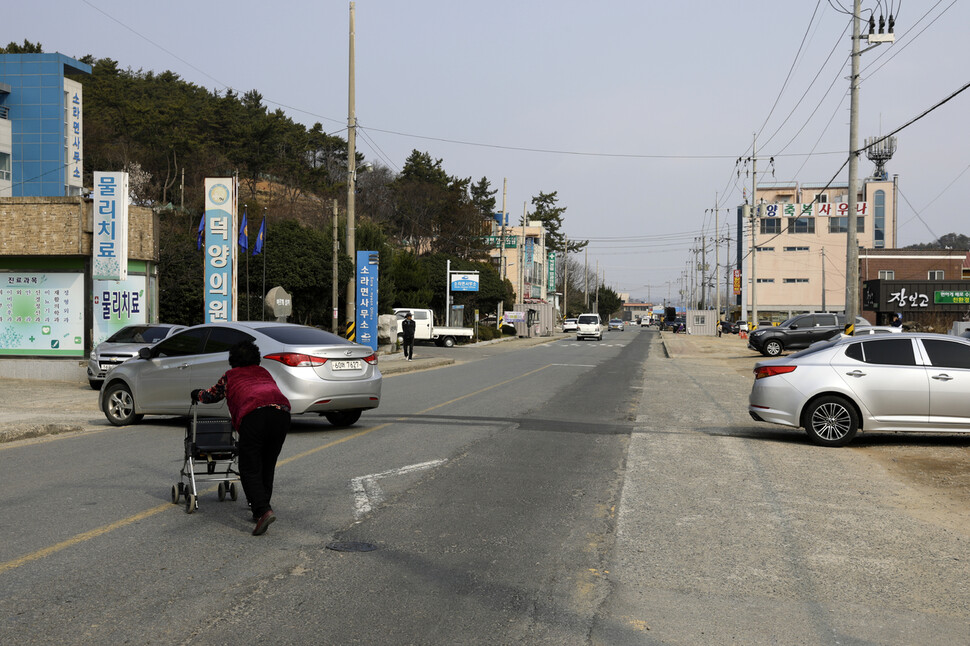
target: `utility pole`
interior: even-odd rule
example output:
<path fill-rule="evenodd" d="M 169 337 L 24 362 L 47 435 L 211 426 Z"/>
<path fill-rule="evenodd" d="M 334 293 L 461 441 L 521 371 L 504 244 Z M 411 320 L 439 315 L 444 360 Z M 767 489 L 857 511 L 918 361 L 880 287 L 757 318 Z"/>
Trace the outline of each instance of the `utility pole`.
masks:
<path fill-rule="evenodd" d="M 701 309 L 707 309 L 707 282 L 706 273 L 707 269 L 706 254 L 706 236 L 702 235 L 701 238 L 701 252 L 702 256 L 701 269 Z"/>
<path fill-rule="evenodd" d="M 827 311 L 826 304 L 825 270 L 825 263 L 826 259 L 825 254 L 825 250 L 824 245 L 821 250 L 822 261 L 821 274 L 822 289 L 821 298 L 821 311 L 823 312 Z"/>
<path fill-rule="evenodd" d="M 356 153 L 355 81 L 355 3 L 350 1 L 349 44 L 349 73 L 348 96 L 348 177 L 346 249 L 351 261 L 353 270 L 346 286 L 346 319 L 349 323 L 356 320 L 356 297 L 355 290 L 356 268 L 355 213 Z"/>
<path fill-rule="evenodd" d="M 861 0 L 854 0 L 854 12 L 852 18 L 853 25 L 850 88 L 850 125 L 849 129 L 848 208 L 846 263 L 845 312 L 846 322 L 845 333 L 852 334 L 859 307 L 859 277 L 857 231 L 857 200 L 858 160 L 857 144 L 858 140 L 859 81 L 860 49 L 860 21 Z"/>
<path fill-rule="evenodd" d="M 564 235 L 563 262 L 564 283 L 563 284 L 563 318 L 567 318 L 568 286 L 568 237 Z"/>
<path fill-rule="evenodd" d="M 714 276 L 715 280 L 714 289 L 716 296 L 716 309 L 718 321 L 721 321 L 721 306 L 720 279 L 719 254 L 720 238 L 718 208 L 717 200 L 718 196 L 716 192 L 715 199 L 715 265 Z"/>
<path fill-rule="evenodd" d="M 523 202 L 523 212 L 521 229 L 522 235 L 522 242 L 520 246 L 519 263 L 519 299 L 521 303 L 525 303 L 524 287 L 525 285 L 525 256 L 526 226 L 526 219 L 527 215 L 526 208 L 526 202 Z"/>
<path fill-rule="evenodd" d="M 500 215 L 500 274 L 504 291 L 504 286 L 506 277 L 505 254 L 504 255 L 505 241 L 506 201 L 507 193 L 507 178 L 503 178 L 503 188 L 502 211 Z M 501 330 L 501 323 L 504 313 L 504 303 L 501 299 L 498 304 L 497 319 L 497 325 Z"/>
<path fill-rule="evenodd" d="M 584 290 L 585 300 L 584 307 L 587 312 L 589 309 L 589 292 L 588 269 L 588 249 L 589 248 L 585 249 L 584 272 Z"/>
<path fill-rule="evenodd" d="M 752 149 L 752 176 L 751 213 L 751 234 L 752 238 L 751 259 L 751 284 L 752 326 L 757 327 L 759 321 L 756 296 L 757 273 L 756 275 L 757 227 L 758 222 L 757 213 L 757 168 L 756 145 L 756 134 L 754 135 Z"/>
<path fill-rule="evenodd" d="M 596 262 L 596 294 L 595 298 L 596 306 L 593 310 L 599 315 L 600 307 L 600 262 L 598 259 Z"/>

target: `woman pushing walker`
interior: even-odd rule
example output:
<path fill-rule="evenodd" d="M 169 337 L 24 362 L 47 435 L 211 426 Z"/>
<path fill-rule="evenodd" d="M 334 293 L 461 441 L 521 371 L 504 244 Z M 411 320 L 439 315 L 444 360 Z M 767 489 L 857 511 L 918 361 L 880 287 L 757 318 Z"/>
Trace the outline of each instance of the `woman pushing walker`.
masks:
<path fill-rule="evenodd" d="M 250 340 L 234 345 L 229 351 L 229 363 L 231 367 L 212 388 L 192 390 L 192 401 L 207 404 L 227 400 L 233 426 L 239 435 L 238 458 L 240 480 L 256 524 L 252 535 L 262 535 L 276 518 L 270 505 L 276 464 L 290 426 L 290 403 L 279 389 L 270 373 L 259 365 L 260 355 L 258 347 Z"/>

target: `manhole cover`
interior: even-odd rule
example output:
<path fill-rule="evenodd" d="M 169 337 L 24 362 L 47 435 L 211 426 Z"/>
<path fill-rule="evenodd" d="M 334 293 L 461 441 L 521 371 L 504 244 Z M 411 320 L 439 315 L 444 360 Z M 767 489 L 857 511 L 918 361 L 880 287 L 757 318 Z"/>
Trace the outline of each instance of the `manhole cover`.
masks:
<path fill-rule="evenodd" d="M 331 550 L 345 552 L 364 552 L 373 551 L 377 549 L 376 545 L 364 542 L 346 541 L 344 542 L 332 542 L 326 545 L 326 548 Z"/>

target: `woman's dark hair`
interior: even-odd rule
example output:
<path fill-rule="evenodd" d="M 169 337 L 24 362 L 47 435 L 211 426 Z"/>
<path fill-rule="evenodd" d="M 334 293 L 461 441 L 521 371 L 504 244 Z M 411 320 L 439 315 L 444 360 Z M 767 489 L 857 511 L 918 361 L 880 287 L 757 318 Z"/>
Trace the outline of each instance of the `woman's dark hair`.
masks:
<path fill-rule="evenodd" d="M 253 341 L 248 340 L 237 343 L 229 349 L 229 363 L 232 368 L 259 365 L 260 361 L 260 353 L 258 348 Z"/>

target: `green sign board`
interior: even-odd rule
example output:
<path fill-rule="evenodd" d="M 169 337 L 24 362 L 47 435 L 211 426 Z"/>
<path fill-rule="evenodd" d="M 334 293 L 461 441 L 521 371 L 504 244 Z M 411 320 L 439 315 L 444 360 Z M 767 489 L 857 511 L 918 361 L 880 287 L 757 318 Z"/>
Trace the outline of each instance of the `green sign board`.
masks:
<path fill-rule="evenodd" d="M 939 304 L 970 304 L 970 291 L 963 290 L 961 291 L 934 291 L 934 303 Z"/>
<path fill-rule="evenodd" d="M 483 239 L 485 244 L 490 247 L 499 247 L 499 243 L 501 236 L 485 236 Z M 505 248 L 517 248 L 517 236 L 513 235 L 507 235 L 505 238 Z"/>

